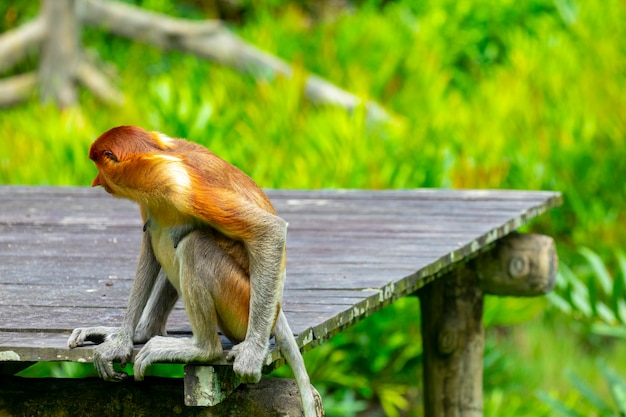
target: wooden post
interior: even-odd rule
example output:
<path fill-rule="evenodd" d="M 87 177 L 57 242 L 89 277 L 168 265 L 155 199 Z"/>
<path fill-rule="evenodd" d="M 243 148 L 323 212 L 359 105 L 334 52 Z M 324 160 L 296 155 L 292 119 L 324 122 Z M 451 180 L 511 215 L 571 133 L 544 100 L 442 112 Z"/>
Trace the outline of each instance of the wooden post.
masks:
<path fill-rule="evenodd" d="M 482 373 L 484 342 L 484 331 L 482 323 L 483 297 L 476 274 L 465 264 L 445 276 L 436 280 L 419 291 L 422 320 L 424 391 L 424 415 L 431 417 L 482 417 Z"/>
<path fill-rule="evenodd" d="M 40 94 L 42 102 L 54 101 L 59 107 L 63 108 L 73 105 L 77 99 L 75 80 L 75 69 L 79 62 L 80 47 L 79 36 L 79 24 L 75 10 L 75 0 L 42 0 L 41 13 L 46 22 L 47 34 L 42 43 L 41 59 L 39 69 Z"/>
<path fill-rule="evenodd" d="M 545 294 L 553 288 L 556 276 L 557 258 L 554 242 L 551 238 L 539 235 L 523 235 L 514 233 L 498 241 L 493 249 L 462 265 L 419 290 L 422 319 L 422 331 L 424 358 L 424 401 L 425 415 L 431 417 L 478 417 L 483 415 L 482 386 L 484 335 L 482 319 L 484 293 L 499 295 L 530 296 Z"/>

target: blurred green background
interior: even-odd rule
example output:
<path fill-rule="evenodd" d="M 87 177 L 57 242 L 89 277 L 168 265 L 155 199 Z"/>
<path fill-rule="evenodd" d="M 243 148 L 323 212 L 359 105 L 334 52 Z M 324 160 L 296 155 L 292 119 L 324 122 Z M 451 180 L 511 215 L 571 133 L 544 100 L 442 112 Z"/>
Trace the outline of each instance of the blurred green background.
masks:
<path fill-rule="evenodd" d="M 133 124 L 202 143 L 252 176 L 261 186 L 271 188 L 498 188 L 559 190 L 564 193 L 564 204 L 526 228 L 556 238 L 561 263 L 557 289 L 550 296 L 537 299 L 488 299 L 485 314 L 487 333 L 484 382 L 486 416 L 626 416 L 626 258 L 625 254 L 626 187 L 626 4 L 623 0 L 591 1 L 560 0 L 498 1 L 448 0 L 348 1 L 240 0 L 227 11 L 218 0 L 135 0 L 134 5 L 188 19 L 225 17 L 231 30 L 253 44 L 290 62 L 296 70 L 294 76 L 257 79 L 218 65 L 175 52 L 168 53 L 87 27 L 82 31 L 84 47 L 116 68 L 118 86 L 127 97 L 123 106 L 105 106 L 87 91 L 81 89 L 79 106 L 61 111 L 50 105 L 40 105 L 36 97 L 24 104 L 0 110 L 0 184 L 89 185 L 96 171 L 86 156 L 90 143 L 102 132 L 116 125 Z M 365 320 L 353 329 L 306 354 L 307 366 L 330 416 L 421 416 L 421 348 L 417 299 L 407 298 Z M 364 98 L 376 101 L 394 115 L 394 123 L 372 125 L 361 110 L 350 114 L 337 107 L 312 105 L 303 95 L 304 79 L 312 72 Z M 37 15 L 38 2 L 0 1 L 0 31 L 17 27 Z M 25 375 L 77 375 L 92 371 L 65 365 L 53 368 L 33 367 Z M 35 53 L 2 77 L 36 69 L 38 60 Z"/>

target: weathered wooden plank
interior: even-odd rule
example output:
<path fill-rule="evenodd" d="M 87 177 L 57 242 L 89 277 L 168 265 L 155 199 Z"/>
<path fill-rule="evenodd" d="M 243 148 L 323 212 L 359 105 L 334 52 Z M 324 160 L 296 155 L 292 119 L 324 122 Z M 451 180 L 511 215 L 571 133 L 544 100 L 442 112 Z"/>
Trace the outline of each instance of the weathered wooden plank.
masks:
<path fill-rule="evenodd" d="M 399 226 L 404 226 L 412 230 L 431 230 L 426 226 L 437 226 L 446 230 L 455 230 L 445 226 L 465 225 L 471 227 L 478 227 L 482 224 L 488 224 L 493 221 L 501 219 L 505 221 L 517 215 L 526 215 L 526 210 L 508 210 L 500 209 L 489 210 L 483 207 L 477 207 L 472 211 L 457 212 L 435 211 L 431 213 L 425 212 L 412 212 L 406 208 L 395 212 L 375 213 L 364 212 L 357 214 L 353 213 L 358 207 L 342 210 L 336 207 L 326 207 L 324 211 L 316 212 L 289 212 L 281 211 L 279 206 L 279 214 L 290 223 L 290 230 L 294 228 L 299 229 L 315 228 L 322 231 L 327 230 L 341 231 L 360 230 L 359 225 L 366 229 L 371 229 L 371 223 L 374 219 L 380 226 L 388 226 L 384 230 L 392 232 L 397 231 Z M 109 233 L 128 231 L 125 229 L 133 229 L 140 233 L 141 223 L 139 215 L 115 218 L 77 217 L 66 217 L 49 211 L 44 213 L 34 213 L 26 219 L 23 214 L 4 212 L 0 217 L 0 222 L 7 225 L 7 231 L 14 227 L 28 225 L 33 225 L 36 231 L 42 231 L 47 225 L 61 225 L 73 228 L 76 234 L 89 236 L 105 230 Z M 345 227 L 334 230 L 333 226 L 343 226 Z M 345 226 L 352 226 L 346 230 Z M 97 205 L 97 200 L 92 203 Z M 423 221 L 428 220 L 429 224 Z"/>
<path fill-rule="evenodd" d="M 349 254 L 378 253 L 382 250 L 387 254 L 401 257 L 415 255 L 426 259 L 439 253 L 443 250 L 453 249 L 472 240 L 468 234 L 465 238 L 443 239 L 425 239 L 420 243 L 407 239 L 400 239 L 396 242 L 391 243 L 388 239 L 361 237 L 357 234 L 351 237 L 339 236 L 323 236 L 301 239 L 290 239 L 287 246 L 288 253 L 299 255 L 303 252 L 321 257 L 338 252 Z M 133 242 L 129 244 L 120 244 L 120 242 L 73 240 L 70 244 L 52 239 L 48 241 L 40 236 L 37 240 L 18 242 L 14 242 L 1 249 L 1 256 L 9 258 L 18 257 L 16 261 L 25 261 L 29 258 L 34 261 L 47 258 L 64 259 L 64 255 L 68 255 L 73 261 L 88 260 L 103 263 L 109 260 L 115 262 L 118 258 L 128 262 L 136 262 L 139 246 Z M 71 253 L 76 251 L 81 248 L 82 253 Z"/>
<path fill-rule="evenodd" d="M 131 283 L 129 282 L 124 285 L 95 287 L 89 283 L 85 284 L 83 279 L 83 283 L 60 286 L 51 284 L 33 285 L 0 285 L 0 306 L 13 307 L 19 308 L 28 306 L 44 307 L 49 306 L 78 307 L 125 308 L 127 304 Z M 310 289 L 298 289 L 286 288 L 284 306 L 307 304 L 351 304 L 362 299 L 364 295 L 373 291 L 356 290 Z M 174 308 L 183 309 L 182 301 Z M 43 293 L 46 297 L 39 297 Z"/>
<path fill-rule="evenodd" d="M 12 332 L 0 331 L 0 361 L 24 361 L 28 362 L 51 361 L 93 362 L 93 348 L 96 346 L 88 343 L 83 347 L 72 349 L 67 349 L 67 340 L 70 334 L 59 332 L 41 332 L 36 330 L 28 333 L 22 332 Z M 225 353 L 232 348 L 233 344 L 224 337 L 221 337 Z M 274 344 L 272 342 L 270 355 L 279 359 L 279 355 Z M 142 345 L 136 345 L 133 353 L 133 357 L 138 352 Z M 220 361 L 215 361 L 215 363 L 227 363 L 224 358 Z M 189 337 L 190 333 L 180 336 L 173 337 Z"/>
<path fill-rule="evenodd" d="M 560 194 L 550 192 L 433 190 L 367 191 L 324 190 L 312 191 L 268 190 L 279 213 L 289 222 L 287 278 L 283 306 L 291 326 L 304 350 L 310 348 L 400 297 L 413 292 L 460 263 L 488 249 L 494 242 L 560 202 Z M 35 352 L 53 339 L 43 338 L 27 357 L 39 360 L 79 360 L 64 347 L 67 336 L 73 327 L 121 323 L 131 286 L 141 235 L 141 220 L 135 203 L 112 198 L 100 189 L 63 187 L 0 187 L 0 353 L 10 341 L 26 348 L 36 335 L 55 333 L 59 339 L 48 354 Z M 190 328 L 182 306 L 178 305 L 168 323 L 168 331 L 178 334 L 188 333 Z M 280 354 L 274 353 L 273 360 L 280 360 Z"/>
<path fill-rule="evenodd" d="M 425 189 L 373 190 L 333 189 L 305 190 L 296 189 L 272 189 L 266 191 L 272 199 L 293 200 L 313 200 L 323 198 L 335 200 L 352 199 L 374 199 L 382 197 L 386 200 L 391 199 L 407 199 L 412 200 L 418 197 L 423 200 L 434 200 L 438 201 L 447 200 L 527 200 L 537 199 L 542 201 L 555 198 L 560 199 L 560 194 L 552 191 L 504 190 L 485 190 Z M 5 197 L 9 198 L 16 197 L 26 200 L 40 199 L 45 197 L 70 198 L 90 197 L 104 194 L 101 189 L 93 189 L 89 187 L 60 186 L 50 187 L 37 187 L 35 192 L 32 186 L 21 186 L 17 185 L 0 187 L 0 198 Z"/>
<path fill-rule="evenodd" d="M 268 193 L 279 210 L 283 209 L 287 213 L 306 211 L 310 213 L 331 208 L 340 211 L 363 213 L 382 213 L 392 210 L 396 212 L 401 209 L 418 214 L 417 208 L 421 207 L 425 214 L 436 210 L 463 215 L 473 208 L 480 210 L 489 209 L 511 211 L 523 209 L 534 204 L 544 205 L 549 208 L 560 203 L 559 193 L 543 192 L 500 191 L 417 190 L 405 191 L 307 191 L 291 191 L 269 190 Z M 60 190 L 38 190 L 39 195 L 34 195 L 25 187 L 7 187 L 0 191 L 0 199 L 6 197 L 7 203 L 3 202 L 3 212 L 0 216 L 5 216 L 13 210 L 23 218 L 29 218 L 35 222 L 39 219 L 54 218 L 53 213 L 62 213 L 69 208 L 75 213 L 70 217 L 57 214 L 62 221 L 78 224 L 90 219 L 109 220 L 106 216 L 100 215 L 109 209 L 124 206 L 130 210 L 117 211 L 116 222 L 136 218 L 135 224 L 139 223 L 136 206 L 132 202 L 113 200 L 101 190 L 83 189 L 56 187 Z M 91 210 L 96 200 L 99 205 L 98 215 Z M 442 201 L 448 204 L 434 207 L 433 203 Z M 21 199 L 18 203 L 12 196 L 19 195 Z M 374 199 L 377 205 L 366 204 Z"/>
<path fill-rule="evenodd" d="M 410 213 L 418 216 L 425 215 L 454 215 L 463 217 L 481 213 L 487 216 L 522 211 L 528 208 L 530 201 L 461 201 L 454 201 L 446 202 L 446 206 L 439 209 L 433 205 L 433 201 L 425 201 L 413 202 L 409 200 L 405 201 L 385 201 L 384 204 L 368 205 L 369 200 L 348 200 L 348 202 L 336 201 L 323 204 L 316 203 L 310 204 L 298 203 L 297 205 L 283 204 L 279 201 L 276 205 L 282 216 L 296 215 L 304 213 L 314 215 L 327 212 L 332 209 L 339 213 L 348 213 L 359 216 L 375 216 L 383 218 Z"/>
<path fill-rule="evenodd" d="M 65 333 L 68 338 L 72 328 L 106 325 L 111 326 L 121 325 L 125 307 L 95 307 L 73 306 L 37 306 L 29 305 L 15 311 L 20 314 L 8 315 L 3 315 L 2 330 L 6 331 L 10 330 L 16 334 L 28 334 L 33 332 L 50 333 Z M 331 317 L 337 312 L 341 311 L 351 306 L 348 302 L 325 303 L 298 303 L 293 301 L 284 304 L 285 313 L 290 320 L 304 313 L 309 313 L 315 315 L 325 315 Z M 174 310 L 168 320 L 167 327 L 168 332 L 174 334 L 191 333 L 191 329 L 185 312 L 181 307 Z M 295 322 L 290 325 L 295 334 L 299 334 L 313 326 L 315 322 Z M 11 306 L 15 308 L 20 306 Z"/>

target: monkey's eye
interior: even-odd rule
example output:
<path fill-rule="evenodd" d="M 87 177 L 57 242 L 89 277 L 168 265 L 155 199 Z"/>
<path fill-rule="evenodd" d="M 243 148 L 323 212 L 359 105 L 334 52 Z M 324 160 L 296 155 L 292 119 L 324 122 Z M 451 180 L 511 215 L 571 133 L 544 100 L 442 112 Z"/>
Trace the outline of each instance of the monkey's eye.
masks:
<path fill-rule="evenodd" d="M 112 151 L 108 150 L 104 150 L 102 153 L 104 156 L 114 162 L 118 162 L 118 158 L 116 156 Z"/>

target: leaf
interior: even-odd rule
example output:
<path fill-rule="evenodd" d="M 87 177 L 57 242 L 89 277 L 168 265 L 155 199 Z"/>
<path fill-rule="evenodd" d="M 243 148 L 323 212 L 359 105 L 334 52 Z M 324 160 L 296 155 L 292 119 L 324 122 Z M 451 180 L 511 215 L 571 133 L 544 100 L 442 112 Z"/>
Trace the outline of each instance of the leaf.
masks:
<path fill-rule="evenodd" d="M 595 323 L 591 325 L 591 332 L 598 335 L 626 339 L 626 326 L 614 326 L 603 323 Z"/>
<path fill-rule="evenodd" d="M 543 391 L 538 391 L 536 395 L 543 402 L 550 406 L 554 410 L 566 416 L 571 417 L 584 417 L 583 415 L 578 413 L 574 410 L 570 408 L 564 403 L 558 400 L 551 397 L 550 395 Z"/>
<path fill-rule="evenodd" d="M 603 415 L 611 414 L 611 409 L 599 395 L 595 393 L 591 387 L 581 378 L 571 370 L 568 370 L 566 373 L 567 378 L 568 378 L 581 395 L 599 411 L 601 411 Z"/>
<path fill-rule="evenodd" d="M 560 262 L 559 268 L 555 285 L 555 290 L 565 290 L 569 283 L 569 276 L 573 275 L 573 272 L 564 263 Z"/>
<path fill-rule="evenodd" d="M 616 255 L 620 269 L 620 273 L 616 276 L 613 284 L 612 301 L 612 305 L 616 318 L 622 323 L 626 323 L 626 303 L 623 301 L 626 296 L 626 255 L 621 251 L 617 251 Z"/>
<path fill-rule="evenodd" d="M 209 101 L 204 101 L 201 105 L 196 114 L 195 122 L 190 130 L 191 134 L 195 135 L 200 136 L 208 130 L 209 126 L 210 120 L 214 112 L 214 109 L 212 105 Z"/>
<path fill-rule="evenodd" d="M 594 252 L 589 248 L 583 247 L 579 251 L 586 259 L 591 267 L 595 276 L 600 284 L 602 289 L 606 295 L 611 294 L 613 280 L 604 263 L 598 254 Z"/>
<path fill-rule="evenodd" d="M 589 294 L 588 289 L 584 286 L 580 287 L 574 287 L 571 296 L 572 301 L 572 305 L 583 315 L 588 318 L 592 317 L 593 311 L 589 299 Z"/>
<path fill-rule="evenodd" d="M 569 284 L 567 293 L 570 303 L 574 309 L 588 318 L 592 317 L 593 311 L 589 300 L 590 298 L 589 289 L 586 284 L 581 281 L 574 273 L 573 271 L 564 265 L 563 264 L 561 270 L 563 278 L 566 279 Z"/>
<path fill-rule="evenodd" d="M 401 385 L 383 385 L 376 390 L 380 399 L 381 405 L 384 410 L 386 415 L 390 417 L 399 417 L 400 414 L 399 410 L 407 410 L 409 406 L 409 403 L 405 396 L 406 392 L 406 387 Z"/>
<path fill-rule="evenodd" d="M 620 268 L 621 275 L 622 281 L 626 283 L 626 256 L 623 251 L 619 250 L 616 253 L 616 255 Z"/>
<path fill-rule="evenodd" d="M 618 311 L 617 316 L 620 321 L 622 324 L 626 324 L 626 303 L 623 299 L 618 301 Z"/>
<path fill-rule="evenodd" d="M 559 266 L 559 272 L 557 278 L 557 285 L 561 291 L 560 292 L 564 295 L 564 299 L 569 305 L 573 307 L 573 296 L 574 282 L 578 280 L 575 275 L 568 266 L 562 263 Z M 555 294 L 560 291 L 555 291 L 548 294 Z"/>
<path fill-rule="evenodd" d="M 614 401 L 621 415 L 626 415 L 626 381 L 619 376 L 615 371 L 607 366 L 603 363 L 599 364 L 600 369 L 604 376 L 608 384 Z"/>
<path fill-rule="evenodd" d="M 616 325 L 618 321 L 615 316 L 614 312 L 607 305 L 602 302 L 598 302 L 596 305 L 596 310 L 597 314 L 600 319 L 608 324 Z"/>
<path fill-rule="evenodd" d="M 591 315 L 596 318 L 598 315 L 597 305 L 599 302 L 598 292 L 595 278 L 593 275 L 589 275 L 587 285 L 588 295 L 589 293 L 588 301 L 589 307 L 591 311 Z"/>
<path fill-rule="evenodd" d="M 546 294 L 546 297 L 550 303 L 562 312 L 567 315 L 572 315 L 572 309 L 570 305 L 564 298 L 557 294 L 553 292 Z"/>

